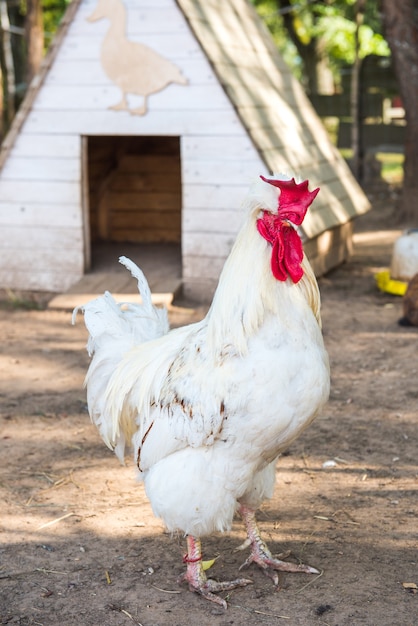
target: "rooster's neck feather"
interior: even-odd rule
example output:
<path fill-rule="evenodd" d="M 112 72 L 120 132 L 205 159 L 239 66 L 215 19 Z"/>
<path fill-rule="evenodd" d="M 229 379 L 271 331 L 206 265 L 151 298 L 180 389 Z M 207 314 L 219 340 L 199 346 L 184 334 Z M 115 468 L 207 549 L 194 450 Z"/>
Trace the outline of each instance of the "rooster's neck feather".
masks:
<path fill-rule="evenodd" d="M 306 258 L 302 262 L 304 274 L 299 283 L 294 284 L 289 280 L 281 282 L 274 277 L 271 270 L 271 246 L 258 232 L 256 223 L 262 209 L 256 206 L 239 233 L 230 255 L 226 262 L 207 318 L 208 328 L 208 344 L 216 351 L 228 350 L 242 355 L 246 354 L 248 341 L 260 328 L 267 316 L 290 316 L 293 307 L 310 307 L 319 323 L 319 292 L 314 274 Z"/>

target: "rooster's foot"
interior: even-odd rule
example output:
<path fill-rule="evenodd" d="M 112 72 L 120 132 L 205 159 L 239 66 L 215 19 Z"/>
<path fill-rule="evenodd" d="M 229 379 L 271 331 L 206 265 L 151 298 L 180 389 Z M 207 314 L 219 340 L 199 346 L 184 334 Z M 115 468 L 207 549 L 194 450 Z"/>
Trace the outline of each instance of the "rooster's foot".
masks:
<path fill-rule="evenodd" d="M 188 571 L 179 577 L 178 582 L 188 582 L 189 590 L 198 593 L 208 600 L 218 604 L 227 610 L 227 602 L 222 598 L 214 594 L 224 591 L 229 591 L 239 587 L 243 587 L 253 582 L 249 579 L 241 578 L 231 581 L 227 581 L 219 582 L 211 579 L 207 579 L 205 575 L 201 576 L 191 576 L 188 569 Z"/>
<path fill-rule="evenodd" d="M 224 591 L 229 591 L 239 587 L 243 587 L 253 582 L 249 579 L 241 578 L 231 581 L 226 581 L 220 582 L 207 578 L 202 565 L 201 548 L 200 540 L 189 535 L 187 538 L 188 548 L 188 553 L 184 559 L 187 564 L 187 571 L 178 578 L 178 583 L 187 582 L 189 586 L 189 590 L 198 593 L 208 600 L 216 603 L 226 609 L 227 605 L 226 601 L 215 594 Z"/>
<path fill-rule="evenodd" d="M 240 512 L 245 524 L 251 545 L 251 553 L 240 569 L 254 563 L 259 566 L 266 575 L 273 580 L 274 584 L 278 586 L 279 579 L 277 571 L 296 573 L 319 574 L 320 572 L 315 568 L 302 564 L 296 564 L 280 560 L 273 557 L 269 549 L 261 536 L 255 520 L 255 511 L 245 506 L 240 506 Z"/>
<path fill-rule="evenodd" d="M 320 572 L 315 568 L 302 564 L 297 564 L 280 560 L 273 557 L 270 551 L 264 542 L 259 545 L 253 545 L 251 553 L 247 560 L 243 563 L 239 569 L 249 566 L 252 562 L 260 567 L 265 575 L 272 579 L 275 586 L 278 586 L 279 578 L 277 571 L 296 573 L 320 574 Z"/>

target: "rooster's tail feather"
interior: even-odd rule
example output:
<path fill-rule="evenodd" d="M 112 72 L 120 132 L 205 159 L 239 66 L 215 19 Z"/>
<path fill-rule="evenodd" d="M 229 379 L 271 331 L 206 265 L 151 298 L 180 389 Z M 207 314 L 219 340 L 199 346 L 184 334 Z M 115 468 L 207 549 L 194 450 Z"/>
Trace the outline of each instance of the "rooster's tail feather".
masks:
<path fill-rule="evenodd" d="M 86 376 L 87 398 L 89 412 L 92 420 L 96 425 L 105 443 L 114 450 L 120 460 L 123 460 L 125 441 L 129 444 L 135 428 L 135 415 L 122 419 L 118 425 L 116 435 L 113 421 L 105 407 L 104 400 L 108 383 L 115 369 L 125 354 L 135 346 L 157 338 L 167 333 L 169 329 L 167 311 L 152 304 L 151 291 L 143 273 L 131 260 L 121 256 L 120 261 L 138 281 L 138 286 L 143 304 L 117 303 L 109 292 L 75 309 L 73 313 L 73 324 L 80 309 L 84 314 L 84 319 L 89 335 L 87 350 L 92 359 Z"/>

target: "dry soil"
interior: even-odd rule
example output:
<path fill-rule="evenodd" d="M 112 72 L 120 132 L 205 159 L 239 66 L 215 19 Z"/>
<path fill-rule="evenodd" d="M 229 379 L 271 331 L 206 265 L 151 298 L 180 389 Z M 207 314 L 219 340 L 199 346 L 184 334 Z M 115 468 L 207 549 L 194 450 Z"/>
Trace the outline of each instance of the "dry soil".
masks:
<path fill-rule="evenodd" d="M 290 560 L 306 562 L 320 569 L 320 575 L 281 575 L 279 590 L 253 565 L 245 573 L 255 584 L 230 593 L 226 612 L 176 583 L 183 569 L 184 538 L 169 536 L 154 517 L 141 485 L 135 482 L 133 462 L 122 468 L 100 439 L 87 414 L 83 380 L 88 364 L 84 323 L 71 326 L 69 311 L 35 310 L 5 303 L 0 309 L 0 397 L 1 447 L 0 624 L 63 626 L 163 626 L 197 624 L 201 626 L 253 625 L 326 626 L 414 626 L 418 621 L 417 484 L 418 477 L 416 423 L 418 393 L 417 329 L 397 325 L 402 313 L 401 298 L 380 293 L 375 286 L 374 271 L 389 264 L 392 243 L 400 231 L 393 221 L 394 198 L 389 195 L 375 199 L 375 211 L 358 221 L 353 259 L 319 281 L 322 295 L 324 335 L 332 366 L 332 392 L 326 410 L 278 462 L 276 495 L 258 513 L 261 529 L 274 554 L 288 552 Z M 239 518 L 228 535 L 215 534 L 203 542 L 206 558 L 217 557 L 210 576 L 221 579 L 234 578 L 247 553 L 237 550 L 245 537 Z M 173 307 L 169 313 L 174 324 L 186 323 L 204 314 L 203 308 Z"/>

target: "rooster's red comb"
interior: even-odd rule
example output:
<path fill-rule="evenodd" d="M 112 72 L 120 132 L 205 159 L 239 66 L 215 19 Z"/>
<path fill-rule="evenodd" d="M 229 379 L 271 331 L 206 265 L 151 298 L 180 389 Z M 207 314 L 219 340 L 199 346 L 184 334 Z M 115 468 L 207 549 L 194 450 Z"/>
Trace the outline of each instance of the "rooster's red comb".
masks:
<path fill-rule="evenodd" d="M 288 220 L 296 225 L 302 224 L 308 208 L 315 198 L 319 191 L 319 187 L 311 192 L 308 191 L 308 179 L 300 183 L 296 183 L 294 178 L 288 180 L 270 179 L 261 175 L 260 177 L 263 181 L 280 189 L 280 193 L 278 201 L 278 216 L 283 220 Z"/>

